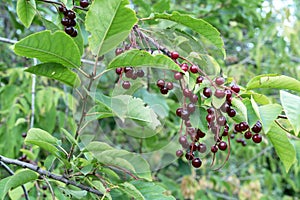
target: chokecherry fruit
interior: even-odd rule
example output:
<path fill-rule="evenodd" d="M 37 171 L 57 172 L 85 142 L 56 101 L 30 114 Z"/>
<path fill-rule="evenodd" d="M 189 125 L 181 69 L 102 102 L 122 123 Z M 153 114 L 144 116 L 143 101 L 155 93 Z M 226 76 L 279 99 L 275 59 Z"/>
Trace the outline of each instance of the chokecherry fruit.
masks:
<path fill-rule="evenodd" d="M 121 75 L 123 71 L 123 68 L 119 67 L 115 69 L 116 74 Z"/>
<path fill-rule="evenodd" d="M 69 19 L 75 19 L 76 17 L 76 15 L 74 11 L 70 10 L 68 10 L 68 12 L 66 14 Z"/>
<path fill-rule="evenodd" d="M 172 82 L 168 82 L 166 83 L 166 87 L 168 90 L 172 90 L 174 87 L 174 86 Z"/>
<path fill-rule="evenodd" d="M 218 98 L 223 98 L 225 96 L 225 92 L 223 90 L 217 89 L 216 88 L 214 95 Z"/>
<path fill-rule="evenodd" d="M 121 48 L 116 48 L 115 51 L 115 55 L 117 56 L 124 52 L 125 51 Z"/>
<path fill-rule="evenodd" d="M 236 111 L 235 110 L 230 108 L 227 112 L 228 116 L 231 117 L 235 117 L 236 115 Z"/>
<path fill-rule="evenodd" d="M 162 94 L 167 94 L 168 92 L 168 88 L 164 87 L 160 88 L 161 95 Z"/>
<path fill-rule="evenodd" d="M 198 66 L 194 65 L 193 65 L 190 67 L 190 71 L 193 73 L 198 73 L 199 70 Z"/>
<path fill-rule="evenodd" d="M 202 163 L 201 159 L 199 158 L 194 158 L 192 161 L 192 166 L 196 168 L 197 168 L 201 167 Z"/>
<path fill-rule="evenodd" d="M 128 81 L 125 81 L 122 83 L 122 87 L 125 89 L 129 89 L 131 85 L 132 84 Z"/>
<path fill-rule="evenodd" d="M 197 103 L 198 101 L 198 96 L 196 94 L 192 94 L 189 98 L 191 103 Z"/>
<path fill-rule="evenodd" d="M 201 153 L 205 153 L 207 148 L 206 149 L 206 145 L 204 143 L 200 143 L 198 147 L 198 151 Z"/>
<path fill-rule="evenodd" d="M 253 126 L 251 130 L 255 133 L 259 133 L 262 129 L 262 123 L 261 125 L 260 121 L 257 121 L 255 125 Z"/>
<path fill-rule="evenodd" d="M 61 23 L 61 24 L 65 26 L 69 26 L 70 24 L 70 19 L 66 18 L 62 18 Z"/>
<path fill-rule="evenodd" d="M 144 75 L 144 71 L 142 70 L 138 70 L 136 73 L 138 77 L 143 77 Z"/>
<path fill-rule="evenodd" d="M 234 84 L 234 85 L 231 86 L 231 90 L 232 90 L 237 93 L 241 92 L 240 91 L 240 90 L 239 86 L 238 86 Z"/>
<path fill-rule="evenodd" d="M 159 79 L 156 84 L 159 88 L 163 88 L 165 85 L 165 81 L 161 79 Z"/>
<path fill-rule="evenodd" d="M 186 159 L 189 160 L 193 160 L 194 158 L 194 153 L 190 151 L 187 151 L 185 155 Z"/>
<path fill-rule="evenodd" d="M 198 76 L 196 80 L 196 83 L 199 84 L 203 82 L 204 78 L 203 76 Z"/>
<path fill-rule="evenodd" d="M 80 0 L 80 6 L 83 8 L 85 8 L 89 6 L 89 1 L 87 0 Z"/>
<path fill-rule="evenodd" d="M 258 143 L 260 143 L 262 140 L 262 136 L 259 134 L 257 133 L 253 135 L 252 138 L 253 142 Z"/>
<path fill-rule="evenodd" d="M 74 27 L 65 27 L 65 32 L 69 35 L 73 34 L 74 30 L 75 31 Z"/>
<path fill-rule="evenodd" d="M 174 78 L 175 80 L 179 80 L 183 77 L 182 73 L 178 72 L 175 72 L 174 74 Z"/>
<path fill-rule="evenodd" d="M 183 71 L 187 72 L 189 69 L 189 67 L 187 63 L 182 63 L 184 64 L 180 64 L 182 65 L 180 66 Z"/>
<path fill-rule="evenodd" d="M 215 79 L 215 83 L 218 85 L 223 85 L 225 81 L 226 80 L 222 77 L 218 77 Z"/>
<path fill-rule="evenodd" d="M 183 155 L 183 151 L 181 150 L 177 150 L 176 153 L 177 158 L 178 157 L 182 157 Z"/>
<path fill-rule="evenodd" d="M 227 143 L 223 141 L 222 141 L 218 144 L 218 148 L 223 151 L 227 149 Z"/>
<path fill-rule="evenodd" d="M 247 131 L 244 133 L 244 137 L 247 139 L 248 139 L 252 138 L 252 134 L 251 131 Z"/>
<path fill-rule="evenodd" d="M 226 120 L 225 116 L 219 116 L 217 119 L 217 124 L 221 126 L 225 126 L 226 122 Z"/>
<path fill-rule="evenodd" d="M 175 60 L 178 58 L 179 58 L 179 53 L 175 51 L 173 51 L 172 53 L 171 51 L 170 57 Z"/>
<path fill-rule="evenodd" d="M 176 113 L 177 116 L 180 117 L 181 117 L 181 115 L 183 108 L 177 108 Z"/>
<path fill-rule="evenodd" d="M 211 148 L 211 152 L 214 153 L 216 153 L 218 150 L 218 146 L 217 145 L 213 145 Z"/>
<path fill-rule="evenodd" d="M 192 93 L 189 89 L 185 88 L 183 91 L 183 95 L 186 97 L 191 97 Z"/>
<path fill-rule="evenodd" d="M 206 87 L 203 89 L 203 95 L 208 98 L 211 97 L 212 94 L 212 90 L 210 88 Z"/>
<path fill-rule="evenodd" d="M 193 103 L 189 103 L 187 106 L 187 110 L 189 113 L 193 113 L 195 110 L 196 109 L 194 104 Z"/>

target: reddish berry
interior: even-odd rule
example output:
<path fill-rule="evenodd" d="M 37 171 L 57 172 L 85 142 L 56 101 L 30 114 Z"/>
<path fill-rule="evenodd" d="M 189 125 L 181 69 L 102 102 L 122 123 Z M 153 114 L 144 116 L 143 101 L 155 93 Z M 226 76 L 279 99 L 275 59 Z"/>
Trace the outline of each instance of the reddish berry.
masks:
<path fill-rule="evenodd" d="M 167 94 L 168 92 L 168 88 L 164 87 L 160 88 L 161 95 L 162 94 Z"/>
<path fill-rule="evenodd" d="M 218 144 L 218 148 L 223 151 L 227 149 L 227 143 L 223 141 L 222 141 Z"/>
<path fill-rule="evenodd" d="M 123 68 L 120 67 L 115 69 L 116 74 L 121 75 L 123 71 Z"/>
<path fill-rule="evenodd" d="M 194 158 L 194 153 L 190 151 L 187 151 L 185 155 L 186 159 L 189 160 L 193 160 Z"/>
<path fill-rule="evenodd" d="M 168 82 L 166 85 L 166 87 L 168 90 L 172 90 L 174 87 L 172 82 Z"/>
<path fill-rule="evenodd" d="M 144 75 L 144 71 L 142 70 L 138 70 L 136 73 L 138 77 L 143 77 Z"/>
<path fill-rule="evenodd" d="M 259 133 L 262 129 L 262 123 L 261 125 L 260 121 L 257 121 L 255 125 L 253 126 L 251 130 L 255 133 Z"/>
<path fill-rule="evenodd" d="M 197 103 L 198 101 L 198 96 L 195 94 L 191 94 L 193 95 L 189 98 L 191 102 L 192 103 Z"/>
<path fill-rule="evenodd" d="M 156 85 L 161 88 L 163 88 L 165 85 L 165 81 L 161 79 L 158 80 Z"/>
<path fill-rule="evenodd" d="M 182 157 L 183 155 L 183 151 L 181 150 L 177 150 L 176 153 L 177 158 L 178 157 Z"/>
<path fill-rule="evenodd" d="M 200 143 L 198 147 L 198 151 L 201 153 L 205 153 L 207 148 L 206 149 L 206 145 L 202 143 Z"/>
<path fill-rule="evenodd" d="M 219 146 L 215 145 L 211 147 L 211 151 L 212 153 L 216 153 L 218 151 L 218 147 Z"/>
<path fill-rule="evenodd" d="M 251 139 L 252 138 L 252 134 L 251 131 L 247 131 L 244 133 L 244 137 L 247 139 Z"/>
<path fill-rule="evenodd" d="M 116 56 L 119 55 L 125 51 L 121 48 L 116 48 L 115 53 Z"/>
<path fill-rule="evenodd" d="M 208 98 L 211 97 L 212 94 L 212 90 L 210 88 L 206 87 L 203 89 L 203 95 Z"/>
<path fill-rule="evenodd" d="M 234 117 L 236 115 L 236 111 L 235 110 L 230 108 L 227 112 L 228 116 L 230 117 Z"/>
<path fill-rule="evenodd" d="M 125 89 L 129 89 L 131 85 L 129 81 L 125 81 L 122 83 L 122 87 Z"/>
<path fill-rule="evenodd" d="M 214 94 L 217 98 L 221 98 L 225 97 L 225 92 L 222 90 L 218 89 L 214 91 L 216 92 Z"/>
<path fill-rule="evenodd" d="M 87 0 L 80 0 L 80 6 L 83 8 L 85 8 L 89 6 L 89 1 Z"/>
<path fill-rule="evenodd" d="M 199 68 L 197 67 L 199 66 L 193 65 L 190 67 L 190 71 L 193 73 L 198 73 Z"/>
<path fill-rule="evenodd" d="M 225 116 L 219 116 L 217 119 L 217 124 L 221 126 L 225 126 L 226 122 L 226 120 Z"/>
<path fill-rule="evenodd" d="M 193 103 L 189 103 L 187 106 L 187 110 L 189 113 L 193 113 L 195 110 L 196 109 L 194 104 Z"/>
<path fill-rule="evenodd" d="M 223 85 L 225 81 L 226 80 L 222 77 L 218 77 L 215 79 L 215 83 L 218 85 Z"/>
<path fill-rule="evenodd" d="M 197 168 L 201 167 L 202 163 L 201 159 L 199 158 L 194 158 L 192 161 L 192 166 L 196 168 Z"/>
<path fill-rule="evenodd" d="M 239 86 L 235 85 L 232 85 L 231 88 L 231 90 L 235 91 L 233 92 L 239 93 L 240 91 L 240 90 Z"/>
<path fill-rule="evenodd" d="M 206 134 L 199 129 L 197 129 L 197 136 L 198 138 L 202 138 L 205 137 Z"/>
<path fill-rule="evenodd" d="M 198 76 L 196 80 L 196 83 L 199 84 L 203 82 L 204 78 L 203 76 Z"/>
<path fill-rule="evenodd" d="M 181 117 L 181 115 L 183 108 L 178 108 L 176 111 L 176 115 L 179 117 Z"/>
<path fill-rule="evenodd" d="M 253 135 L 252 138 L 253 142 L 258 143 L 260 143 L 262 140 L 262 136 L 259 134 L 257 133 Z"/>
<path fill-rule="evenodd" d="M 179 53 L 175 51 L 170 53 L 172 54 L 170 55 L 172 59 L 177 60 L 175 59 L 179 58 Z"/>
<path fill-rule="evenodd" d="M 178 72 L 175 72 L 174 74 L 174 78 L 175 80 L 179 80 L 183 77 L 182 73 Z"/>
<path fill-rule="evenodd" d="M 188 89 L 186 87 L 183 91 L 183 95 L 186 97 L 191 97 L 192 96 L 192 92 Z"/>
<path fill-rule="evenodd" d="M 182 65 L 180 66 L 183 71 L 187 72 L 189 69 L 189 67 L 187 63 L 182 63 L 184 64 L 180 64 Z"/>

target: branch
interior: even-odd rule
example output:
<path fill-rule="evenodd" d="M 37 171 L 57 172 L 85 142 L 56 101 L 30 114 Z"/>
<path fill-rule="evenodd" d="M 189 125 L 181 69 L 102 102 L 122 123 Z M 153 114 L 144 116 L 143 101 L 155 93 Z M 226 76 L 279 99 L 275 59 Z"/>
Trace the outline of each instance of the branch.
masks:
<path fill-rule="evenodd" d="M 14 173 L 4 162 L 0 161 L 0 166 L 2 166 L 10 175 L 14 175 Z M 24 185 L 20 186 L 22 187 L 24 194 L 26 200 L 29 200 L 29 196 L 27 191 Z"/>
<path fill-rule="evenodd" d="M 57 181 L 65 183 L 67 185 L 72 185 L 88 192 L 90 192 L 99 196 L 100 196 L 104 195 L 99 191 L 90 187 L 77 182 L 72 180 L 70 180 L 65 177 L 51 173 L 50 171 L 44 170 L 42 169 L 38 166 L 28 163 L 13 159 L 8 158 L 1 155 L 0 156 L 0 162 L 2 163 L 11 164 L 23 167 L 34 171 L 43 176 L 45 176 L 51 179 L 57 180 Z"/>

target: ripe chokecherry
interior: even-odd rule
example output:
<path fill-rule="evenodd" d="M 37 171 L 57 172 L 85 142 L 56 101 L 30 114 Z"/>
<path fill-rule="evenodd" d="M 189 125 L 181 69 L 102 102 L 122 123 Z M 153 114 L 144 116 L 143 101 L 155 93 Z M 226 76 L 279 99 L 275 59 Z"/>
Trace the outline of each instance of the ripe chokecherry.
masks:
<path fill-rule="evenodd" d="M 192 161 L 192 166 L 196 168 L 197 168 L 201 167 L 202 163 L 201 159 L 199 158 L 194 158 Z"/>
<path fill-rule="evenodd" d="M 218 148 L 223 151 L 227 149 L 227 143 L 223 141 L 222 141 L 218 144 Z"/>
<path fill-rule="evenodd" d="M 215 79 L 215 83 L 218 85 L 223 85 L 225 81 L 226 80 L 222 77 L 218 77 Z"/>
<path fill-rule="evenodd" d="M 194 65 L 193 65 L 190 67 L 190 71 L 193 73 L 198 73 L 199 70 L 198 66 Z"/>
<path fill-rule="evenodd" d="M 252 138 L 253 142 L 258 143 L 260 143 L 262 140 L 262 136 L 259 134 L 257 133 L 253 135 Z"/>
<path fill-rule="evenodd" d="M 172 53 L 171 51 L 170 57 L 175 60 L 179 58 L 179 53 L 175 51 L 173 51 Z"/>
<path fill-rule="evenodd" d="M 89 6 L 89 1 L 87 0 L 80 0 L 80 6 L 83 8 L 85 8 Z"/>
<path fill-rule="evenodd" d="M 212 90 L 210 88 L 206 87 L 203 89 L 203 95 L 208 98 L 211 97 L 212 94 Z"/>
<path fill-rule="evenodd" d="M 125 81 L 122 83 L 122 87 L 125 89 L 129 89 L 131 87 L 131 83 L 129 81 Z"/>

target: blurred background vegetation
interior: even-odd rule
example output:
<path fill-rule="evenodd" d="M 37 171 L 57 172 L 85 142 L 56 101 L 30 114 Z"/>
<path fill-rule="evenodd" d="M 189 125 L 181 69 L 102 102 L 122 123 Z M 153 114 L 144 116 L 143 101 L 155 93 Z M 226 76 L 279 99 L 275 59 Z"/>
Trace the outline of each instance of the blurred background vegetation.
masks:
<path fill-rule="evenodd" d="M 227 56 L 225 60 L 217 53 L 213 53 L 214 49 L 202 49 L 206 52 L 212 52 L 220 65 L 224 74 L 229 77 L 234 77 L 242 87 L 253 77 L 260 74 L 283 74 L 299 79 L 300 75 L 300 1 L 296 0 L 187 0 L 151 0 L 146 1 L 138 0 L 132 0 L 133 6 L 140 18 L 146 18 L 154 12 L 166 12 L 179 11 L 207 21 L 216 27 L 220 32 L 224 40 Z M 208 166 L 195 171 L 186 162 L 180 159 L 154 173 L 158 181 L 179 199 L 300 199 L 300 166 L 297 162 L 287 174 L 267 139 L 260 145 L 249 144 L 245 147 L 237 143 L 233 144 L 231 156 L 227 164 L 219 171 L 212 171 Z M 32 60 L 28 60 L 15 56 L 7 43 L 0 41 L 0 154 L 14 158 L 20 157 L 26 150 L 23 145 L 22 133 L 29 129 L 31 83 L 32 79 L 30 74 L 23 72 L 23 68 L 32 65 Z M 69 114 L 65 118 L 66 106 L 72 112 L 76 109 L 68 104 L 72 98 L 71 91 L 58 83 L 44 78 L 38 78 L 37 89 L 36 126 L 52 132 L 61 128 L 75 129 L 73 115 Z M 14 40 L 18 40 L 33 32 L 42 30 L 43 20 L 37 16 L 34 21 L 35 25 L 27 30 L 16 17 L 16 0 L 3 0 L 0 6 L 0 37 Z M 47 15 L 49 21 L 58 22 L 58 17 L 50 6 L 43 5 L 42 14 Z M 259 90 L 275 102 L 279 101 L 279 90 L 265 90 Z M 111 134 L 112 139 L 118 143 L 127 142 L 119 134 Z M 116 127 L 103 124 L 110 121 L 103 121 L 101 129 L 118 132 Z M 163 140 L 153 138 L 147 142 L 159 145 L 169 139 L 167 135 Z M 145 22 L 144 27 L 150 26 L 158 28 L 161 24 L 149 24 Z M 170 108 L 169 113 L 177 107 L 168 102 Z M 0 169 L 0 177 L 7 176 L 6 172 Z M 157 37 L 172 37 L 171 33 L 167 33 Z M 300 163 L 300 146 L 297 155 Z M 177 131 L 175 127 L 170 127 L 170 131 Z M 151 148 L 146 142 L 145 148 Z M 102 87 L 108 87 L 107 82 Z M 299 137 L 294 139 L 299 142 Z M 35 159 L 34 155 L 31 159 Z"/>

